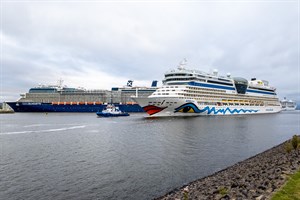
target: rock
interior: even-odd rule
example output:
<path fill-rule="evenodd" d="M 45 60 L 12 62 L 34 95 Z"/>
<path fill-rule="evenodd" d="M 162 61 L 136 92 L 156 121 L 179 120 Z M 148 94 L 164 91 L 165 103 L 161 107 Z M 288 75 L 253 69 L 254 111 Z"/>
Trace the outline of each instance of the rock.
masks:
<path fill-rule="evenodd" d="M 261 195 L 257 197 L 256 196 L 255 200 L 264 200 L 267 199 L 263 196 L 265 195 Z"/>
<path fill-rule="evenodd" d="M 234 182 L 231 184 L 231 188 L 235 188 L 239 186 L 238 185 L 236 182 Z"/>
<path fill-rule="evenodd" d="M 221 200 L 230 200 L 230 196 L 226 194 L 226 195 L 221 198 Z"/>
<path fill-rule="evenodd" d="M 183 190 L 183 191 L 188 193 L 189 191 L 189 187 L 187 185 Z"/>
<path fill-rule="evenodd" d="M 261 185 L 257 188 L 261 190 L 266 190 L 266 187 L 262 185 Z"/>
<path fill-rule="evenodd" d="M 291 171 L 290 170 L 286 170 L 281 172 L 286 175 L 290 175 L 291 173 Z"/>
<path fill-rule="evenodd" d="M 248 193 L 247 190 L 244 189 L 240 192 L 246 197 L 248 197 Z"/>
<path fill-rule="evenodd" d="M 197 180 L 186 186 L 176 189 L 162 197 L 158 198 L 168 200 L 184 199 L 183 194 L 188 193 L 188 199 L 230 199 L 241 200 L 248 199 L 263 200 L 270 199 L 272 193 L 283 185 L 287 176 L 293 173 L 300 168 L 300 150 L 293 150 L 293 152 L 289 154 L 284 150 L 285 143 L 284 143 L 246 160 L 238 163 L 228 168 L 207 177 Z M 227 188 L 223 192 L 223 194 L 220 193 L 220 188 Z"/>

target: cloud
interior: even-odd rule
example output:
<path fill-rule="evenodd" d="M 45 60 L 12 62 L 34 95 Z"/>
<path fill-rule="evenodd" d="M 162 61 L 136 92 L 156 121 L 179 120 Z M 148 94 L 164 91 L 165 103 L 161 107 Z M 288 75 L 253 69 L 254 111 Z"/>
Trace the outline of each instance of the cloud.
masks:
<path fill-rule="evenodd" d="M 171 2 L 86 2 L 47 1 L 43 2 L 2 2 L 2 25 L 1 30 L 2 44 L 2 93 L 8 94 L 2 97 L 9 100 L 18 87 L 20 92 L 25 92 L 31 87 L 43 82 L 52 83 L 62 77 L 69 86 L 81 86 L 98 89 L 124 85 L 129 78 L 144 85 L 150 85 L 151 80 L 162 80 L 164 72 L 176 66 L 181 59 L 187 58 L 191 66 L 203 71 L 209 71 L 217 67 L 222 75 L 230 71 L 232 75 L 248 78 L 255 77 L 270 80 L 270 84 L 278 88 L 278 93 L 283 96 L 291 94 L 292 98 L 299 94 L 299 80 L 298 51 L 299 39 L 297 2 Z"/>

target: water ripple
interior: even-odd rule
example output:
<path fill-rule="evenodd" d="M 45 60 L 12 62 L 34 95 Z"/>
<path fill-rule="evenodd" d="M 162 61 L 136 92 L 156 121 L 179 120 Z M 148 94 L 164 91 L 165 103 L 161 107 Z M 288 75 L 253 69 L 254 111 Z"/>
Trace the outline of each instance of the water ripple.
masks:
<path fill-rule="evenodd" d="M 8 132 L 0 133 L 0 135 L 4 135 L 17 134 L 32 133 L 38 133 L 53 132 L 57 132 L 70 130 L 77 129 L 81 129 L 86 127 L 85 125 L 81 125 L 79 126 L 68 127 L 60 128 L 53 129 L 39 130 L 32 130 L 24 131 Z"/>

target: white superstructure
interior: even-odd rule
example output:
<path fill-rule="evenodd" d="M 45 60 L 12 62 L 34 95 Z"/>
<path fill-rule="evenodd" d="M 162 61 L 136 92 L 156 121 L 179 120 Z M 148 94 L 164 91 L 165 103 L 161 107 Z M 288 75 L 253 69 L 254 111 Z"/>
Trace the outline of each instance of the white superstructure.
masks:
<path fill-rule="evenodd" d="M 296 110 L 297 106 L 296 102 L 292 100 L 287 100 L 285 97 L 284 99 L 280 101 L 282 108 L 283 111 L 291 111 Z"/>
<path fill-rule="evenodd" d="M 154 93 L 147 98 L 133 98 L 151 116 L 184 116 L 207 115 L 222 115 L 245 114 L 276 113 L 281 111 L 281 105 L 276 95 L 276 89 L 270 86 L 267 80 L 257 80 L 254 78 L 249 81 L 243 78 L 233 77 L 229 74 L 226 76 L 219 76 L 217 70 L 214 70 L 213 73 L 207 73 L 196 70 L 191 70 L 186 68 L 186 62 L 181 62 L 177 69 L 166 72 L 163 81 L 163 86 L 155 91 Z"/>

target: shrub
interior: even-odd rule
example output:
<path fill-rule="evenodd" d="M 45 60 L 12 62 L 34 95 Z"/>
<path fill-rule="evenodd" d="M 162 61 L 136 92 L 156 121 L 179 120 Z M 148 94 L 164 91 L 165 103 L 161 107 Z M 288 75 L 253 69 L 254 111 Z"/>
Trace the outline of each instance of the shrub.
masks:
<path fill-rule="evenodd" d="M 289 142 L 287 142 L 284 146 L 286 152 L 289 153 L 292 151 L 292 147 L 293 148 L 291 143 Z"/>
<path fill-rule="evenodd" d="M 188 194 L 189 190 L 188 187 L 189 186 L 185 187 L 183 191 L 184 191 L 183 198 L 183 200 L 188 200 L 189 198 L 188 199 Z"/>
<path fill-rule="evenodd" d="M 297 149 L 298 146 L 300 142 L 299 143 L 299 139 L 297 135 L 294 135 L 291 141 L 292 147 L 295 149 Z"/>
<path fill-rule="evenodd" d="M 223 187 L 219 188 L 219 195 L 220 193 L 223 197 L 224 196 L 229 193 L 228 192 L 228 191 L 226 187 Z"/>

